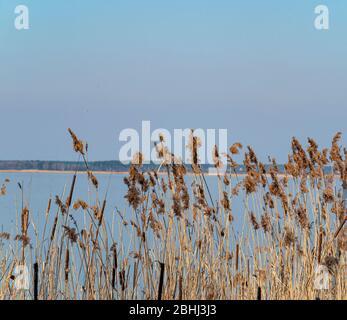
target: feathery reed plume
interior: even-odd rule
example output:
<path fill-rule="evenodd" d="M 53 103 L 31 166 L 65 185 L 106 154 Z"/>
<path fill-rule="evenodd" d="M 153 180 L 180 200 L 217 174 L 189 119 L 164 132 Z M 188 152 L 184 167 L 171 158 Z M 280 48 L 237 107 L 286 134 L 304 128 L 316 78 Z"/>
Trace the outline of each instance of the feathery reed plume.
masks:
<path fill-rule="evenodd" d="M 78 199 L 74 204 L 73 206 L 74 210 L 77 210 L 81 208 L 84 210 L 88 209 L 89 207 L 89 205 L 84 201 L 80 199 Z"/>
<path fill-rule="evenodd" d="M 11 239 L 10 238 L 10 234 L 6 232 L 0 232 L 0 239 L 7 240 Z"/>
<path fill-rule="evenodd" d="M 336 273 L 336 269 L 339 263 L 339 259 L 330 255 L 329 255 L 325 257 L 323 264 L 324 265 L 328 268 L 330 274 L 335 275 Z"/>
<path fill-rule="evenodd" d="M 88 176 L 88 177 L 96 189 L 98 189 L 98 186 L 99 184 L 97 179 L 91 171 L 89 171 L 87 172 Z"/>
<path fill-rule="evenodd" d="M 254 230 L 258 230 L 260 228 L 259 223 L 258 223 L 254 213 L 252 211 L 250 214 L 250 219 L 251 223 L 253 226 Z"/>
<path fill-rule="evenodd" d="M 132 160 L 132 164 L 135 165 L 142 166 L 144 159 L 143 154 L 139 152 L 135 154 Z"/>
<path fill-rule="evenodd" d="M 334 196 L 334 191 L 332 187 L 330 186 L 329 186 L 324 190 L 323 194 L 323 198 L 326 203 L 330 203 L 334 202 L 335 197 Z"/>
<path fill-rule="evenodd" d="M 14 239 L 15 241 L 19 241 L 22 242 L 23 248 L 30 244 L 30 238 L 28 236 L 22 235 L 16 235 Z"/>
<path fill-rule="evenodd" d="M 65 215 L 67 213 L 67 209 L 66 205 L 62 202 L 58 195 L 56 195 L 55 202 L 56 204 L 59 208 L 62 214 Z"/>
<path fill-rule="evenodd" d="M 266 211 L 265 214 L 262 214 L 261 219 L 261 225 L 265 233 L 269 232 L 271 227 L 271 223 L 269 215 Z"/>
<path fill-rule="evenodd" d="M 300 207 L 296 209 L 296 213 L 298 218 L 298 220 L 302 228 L 307 230 L 310 229 L 310 224 L 309 222 L 306 208 L 305 208 L 302 206 L 300 206 Z"/>
<path fill-rule="evenodd" d="M 77 235 L 76 230 L 75 228 L 71 228 L 67 226 L 63 226 L 63 227 L 65 231 L 65 235 L 72 243 L 76 243 L 78 239 L 78 233 Z"/>
<path fill-rule="evenodd" d="M 342 159 L 340 152 L 340 148 L 338 144 L 339 140 L 340 141 L 342 134 L 343 133 L 339 132 L 338 133 L 337 132 L 333 138 L 331 147 L 330 152 L 330 159 L 333 161 L 339 162 L 343 160 Z"/>
<path fill-rule="evenodd" d="M 231 210 L 229 197 L 227 192 L 224 191 L 223 193 L 223 197 L 221 201 L 221 203 L 222 207 L 227 211 L 230 211 Z"/>
<path fill-rule="evenodd" d="M 287 227 L 285 227 L 284 238 L 284 244 L 286 247 L 290 247 L 291 246 L 295 243 L 296 239 L 294 232 Z"/>
<path fill-rule="evenodd" d="M 200 174 L 201 172 L 201 170 L 199 164 L 198 150 L 201 146 L 201 142 L 200 138 L 194 135 L 194 131 L 192 128 L 191 131 L 189 138 L 188 149 L 190 151 L 191 157 L 192 168 L 194 173 L 196 174 Z"/>
<path fill-rule="evenodd" d="M 235 143 L 231 146 L 229 150 L 230 150 L 231 154 L 235 155 L 239 154 L 239 150 L 243 148 L 242 144 L 238 142 L 236 143 Z"/>
<path fill-rule="evenodd" d="M 0 192 L 0 196 L 5 196 L 7 191 L 6 185 L 4 183 L 1 187 Z"/>
<path fill-rule="evenodd" d="M 1 269 L 0 297 L 5 299 L 30 298 L 46 300 L 67 299 L 195 299 L 199 300 L 210 299 L 312 299 L 316 297 L 314 268 L 317 264 L 329 273 L 329 290 L 320 290 L 319 298 L 346 299 L 347 288 L 344 280 L 347 248 L 346 209 L 347 186 L 346 182 L 347 150 L 339 145 L 341 134 L 334 136 L 331 149 L 320 149 L 315 141 L 309 137 L 307 146 L 302 146 L 295 137 L 291 142 L 291 151 L 284 169 L 270 156 L 267 164 L 262 163 L 252 148 L 248 146 L 240 165 L 231 158 L 240 153 L 242 145 L 237 143 L 230 147 L 227 170 L 216 177 L 206 179 L 198 158 L 199 140 L 192 129 L 190 140 L 192 168 L 187 167 L 166 149 L 164 136 L 160 136 L 156 148 L 161 160 L 159 168 L 147 171 L 142 154 L 138 154 L 130 166 L 128 174 L 124 179 L 126 208 L 106 206 L 109 194 L 101 195 L 97 181 L 87 163 L 87 148 L 73 133 L 74 150 L 82 155 L 88 176 L 88 202 L 73 198 L 77 191 L 76 176 L 71 175 L 73 179 L 65 201 L 56 196 L 56 216 L 50 217 L 50 200 L 46 210 L 43 232 L 35 223 L 28 204 L 24 207 L 24 182 L 19 183 L 22 199 L 18 228 L 20 234 L 13 239 L 23 242 L 22 246 L 12 244 L 9 233 L 0 232 Z M 14 268 L 19 262 L 23 265 L 33 259 L 35 255 L 34 282 L 30 282 L 29 292 L 23 293 L 13 290 L 11 281 L 16 279 Z M 213 157 L 217 168 L 222 155 L 215 147 Z M 214 179 L 215 193 L 210 194 L 208 182 Z M 82 214 L 71 215 L 71 206 Z M 35 245 L 30 243 L 31 230 L 35 238 Z M 51 232 L 47 236 L 46 227 L 50 223 Z M 245 212 L 233 218 L 234 211 Z M 30 250 L 24 249 L 30 244 Z M 96 187 L 89 188 L 91 183 Z"/>
<path fill-rule="evenodd" d="M 78 139 L 74 132 L 69 128 L 68 129 L 68 130 L 70 134 L 73 141 L 73 145 L 74 151 L 83 155 L 85 154 L 84 150 L 84 146 L 82 141 Z"/>
<path fill-rule="evenodd" d="M 215 168 L 220 169 L 223 167 L 223 163 L 222 163 L 220 155 L 218 149 L 217 145 L 215 145 L 213 151 L 212 156 Z"/>

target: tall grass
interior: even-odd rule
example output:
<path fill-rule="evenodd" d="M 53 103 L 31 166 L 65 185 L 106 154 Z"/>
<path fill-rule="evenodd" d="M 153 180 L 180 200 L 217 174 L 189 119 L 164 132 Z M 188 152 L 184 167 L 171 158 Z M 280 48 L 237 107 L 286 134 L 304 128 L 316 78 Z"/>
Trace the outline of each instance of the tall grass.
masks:
<path fill-rule="evenodd" d="M 339 146 L 340 133 L 334 137 L 330 148 L 321 150 L 313 140 L 309 138 L 306 150 L 296 139 L 292 139 L 292 151 L 285 166 L 285 172 L 279 172 L 275 159 L 270 159 L 271 164 L 269 168 L 259 161 L 254 151 L 248 146 L 241 156 L 242 144 L 236 143 L 229 148 L 227 173 L 222 171 L 219 150 L 214 150 L 219 196 L 215 199 L 209 189 L 206 178 L 199 164 L 198 154 L 199 142 L 192 132 L 190 148 L 192 159 L 191 174 L 187 180 L 187 168 L 168 152 L 163 138 L 157 146 L 158 155 L 163 161 L 157 171 L 143 172 L 143 155 L 138 154 L 124 180 L 128 190 L 125 196 L 129 210 L 124 212 L 110 208 L 107 194 L 100 194 L 98 178 L 89 170 L 85 145 L 70 129 L 74 149 L 83 160 L 95 200 L 74 199 L 77 174 L 72 176 L 70 185 L 63 194 L 47 201 L 43 231 L 39 234 L 30 214 L 29 205 L 23 204 L 17 227 L 17 234 L 0 233 L 0 299 L 228 299 L 347 299 L 346 270 L 347 260 L 346 253 L 347 247 L 346 212 L 342 190 L 347 187 L 347 152 Z M 16 281 L 21 276 L 14 272 L 17 265 L 26 265 L 32 276 L 27 291 L 19 290 Z M 327 270 L 329 284 L 325 289 L 317 287 L 317 270 Z M 234 201 L 243 201 L 243 211 L 234 212 L 233 205 Z M 246 174 L 239 174 L 239 163 L 244 163 Z M 10 182 L 6 180 L 1 189 L 1 196 L 6 196 L 6 184 Z M 83 223 L 78 222 L 77 215 L 83 216 Z"/>

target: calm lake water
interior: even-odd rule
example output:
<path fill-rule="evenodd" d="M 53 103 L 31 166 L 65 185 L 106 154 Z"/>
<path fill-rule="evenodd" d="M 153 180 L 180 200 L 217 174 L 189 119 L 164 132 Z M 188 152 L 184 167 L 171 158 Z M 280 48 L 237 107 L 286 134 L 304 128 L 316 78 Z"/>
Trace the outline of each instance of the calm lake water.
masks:
<path fill-rule="evenodd" d="M 20 216 L 22 205 L 22 201 L 30 209 L 30 216 L 36 227 L 38 232 L 43 228 L 48 199 L 52 197 L 51 218 L 55 215 L 57 206 L 54 204 L 56 194 L 65 201 L 68 195 L 73 175 L 69 173 L 0 173 L 0 185 L 8 178 L 10 181 L 7 185 L 7 192 L 5 196 L 0 196 L 0 230 L 15 234 L 16 228 L 16 224 L 20 225 Z M 101 204 L 107 191 L 107 204 L 105 212 L 106 219 L 111 219 L 114 212 L 118 209 L 126 215 L 130 214 L 131 210 L 124 198 L 127 188 L 123 181 L 125 175 L 119 174 L 96 174 L 99 184 L 99 199 Z M 78 174 L 77 177 L 73 200 L 81 199 L 92 205 L 95 203 L 96 196 L 95 189 L 88 181 L 86 174 Z M 218 180 L 216 176 L 207 176 L 206 180 L 214 201 L 218 201 Z M 233 202 L 232 206 L 236 220 L 241 223 L 244 207 L 241 196 L 239 200 Z M 18 185 L 19 182 L 23 186 L 24 196 L 22 200 L 22 193 Z M 78 210 L 75 214 L 73 209 L 72 212 L 75 219 L 79 221 Z M 192 178 L 187 175 L 186 180 L 188 186 L 191 182 Z"/>
<path fill-rule="evenodd" d="M 16 223 L 16 216 L 21 212 L 22 204 L 22 193 L 18 185 L 19 182 L 23 187 L 24 193 L 23 203 L 29 207 L 32 220 L 39 224 L 44 218 L 49 198 L 51 197 L 53 204 L 56 195 L 65 200 L 69 192 L 73 175 L 66 173 L 0 173 L 0 184 L 7 178 L 11 181 L 7 184 L 7 192 L 5 196 L 0 197 L 0 210 L 1 214 L 0 223 L 6 230 L 10 225 L 13 229 Z M 124 197 L 126 191 L 126 187 L 123 182 L 124 175 L 106 175 L 96 175 L 99 181 L 99 195 L 102 201 L 105 195 L 107 189 L 109 189 L 108 194 L 108 207 L 113 206 L 119 206 L 120 209 L 125 208 L 126 204 Z M 86 174 L 78 174 L 75 189 L 73 200 L 80 198 L 89 203 L 95 202 L 95 189 L 89 183 Z M 54 204 L 52 206 L 52 212 L 56 212 Z"/>

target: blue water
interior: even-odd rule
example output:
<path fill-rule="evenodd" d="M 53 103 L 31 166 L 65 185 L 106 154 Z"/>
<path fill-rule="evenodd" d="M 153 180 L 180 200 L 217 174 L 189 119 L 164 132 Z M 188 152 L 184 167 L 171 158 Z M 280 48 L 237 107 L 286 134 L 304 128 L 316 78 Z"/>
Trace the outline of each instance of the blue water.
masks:
<path fill-rule="evenodd" d="M 7 231 L 14 228 L 16 223 L 16 217 L 21 211 L 22 205 L 29 207 L 31 220 L 37 223 L 38 230 L 42 227 L 41 222 L 44 221 L 45 213 L 48 203 L 48 199 L 52 198 L 51 212 L 56 212 L 55 199 L 56 194 L 64 201 L 68 196 L 73 176 L 72 174 L 58 173 L 0 173 L 0 184 L 7 178 L 11 181 L 7 184 L 7 191 L 6 195 L 0 197 L 0 224 L 6 232 Z M 101 203 L 105 196 L 106 191 L 108 188 L 108 208 L 117 206 L 120 208 L 124 208 L 126 204 L 124 197 L 126 191 L 126 187 L 123 182 L 124 175 L 97 175 L 99 182 L 99 195 Z M 94 204 L 96 197 L 95 187 L 94 189 L 88 181 L 86 174 L 78 174 L 74 193 L 73 200 L 82 199 L 88 203 Z M 23 201 L 22 198 L 22 191 L 18 185 L 19 182 L 23 187 Z"/>
<path fill-rule="evenodd" d="M 51 223 L 57 210 L 55 203 L 55 196 L 58 195 L 64 202 L 68 196 L 73 176 L 71 173 L 0 173 L 0 185 L 7 179 L 11 180 L 7 185 L 7 192 L 5 196 L 0 196 L 0 231 L 10 232 L 12 236 L 16 234 L 16 223 L 20 227 L 20 217 L 22 206 L 27 206 L 30 211 L 30 221 L 34 223 L 36 229 L 39 235 L 44 226 L 45 214 L 49 198 L 52 199 L 50 218 Z M 78 174 L 74 191 L 73 202 L 79 199 L 86 201 L 89 205 L 94 205 L 97 197 L 101 206 L 106 195 L 107 203 L 105 213 L 105 218 L 111 223 L 112 216 L 119 220 L 116 208 L 125 216 L 129 216 L 132 211 L 124 197 L 128 188 L 123 181 L 125 175 L 119 174 L 95 174 L 99 182 L 99 188 L 97 193 L 89 181 L 86 174 Z M 235 217 L 236 222 L 241 223 L 244 209 L 241 195 L 237 200 L 232 202 L 233 213 Z M 209 187 L 214 202 L 218 203 L 218 179 L 214 176 L 207 176 L 206 181 Z M 72 213 L 74 218 L 83 224 L 81 211 L 76 211 L 71 209 L 70 213 Z M 189 187 L 192 178 L 188 175 L 185 179 Z M 22 197 L 22 191 L 18 185 L 20 183 L 23 190 L 23 200 Z"/>

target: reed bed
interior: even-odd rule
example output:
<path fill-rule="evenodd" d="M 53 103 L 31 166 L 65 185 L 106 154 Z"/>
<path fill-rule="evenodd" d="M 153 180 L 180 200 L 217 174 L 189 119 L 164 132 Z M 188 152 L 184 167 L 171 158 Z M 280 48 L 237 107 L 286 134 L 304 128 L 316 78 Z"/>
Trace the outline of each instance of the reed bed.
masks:
<path fill-rule="evenodd" d="M 303 147 L 297 139 L 293 138 L 284 173 L 279 171 L 275 158 L 269 158 L 270 168 L 260 162 L 251 147 L 244 148 L 240 142 L 230 146 L 227 171 L 221 170 L 221 156 L 216 147 L 214 151 L 218 196 L 213 198 L 198 159 L 199 141 L 192 130 L 190 149 L 192 162 L 189 168 L 177 160 L 166 148 L 164 138 L 155 146 L 162 163 L 156 171 L 144 172 L 142 154 L 136 156 L 124 181 L 128 190 L 124 197 L 129 207 L 126 212 L 119 211 L 107 194 L 100 194 L 98 177 L 89 170 L 86 145 L 69 129 L 75 153 L 84 161 L 93 197 L 87 200 L 74 198 L 78 174 L 71 175 L 71 183 L 61 195 L 48 199 L 43 230 L 39 233 L 31 217 L 29 204 L 22 201 L 15 234 L 0 232 L 0 299 L 84 300 L 107 299 L 196 300 L 231 299 L 241 300 L 308 299 L 347 299 L 346 275 L 347 249 L 346 205 L 343 190 L 347 188 L 347 151 L 340 146 L 341 133 L 336 134 L 330 147 L 321 150 L 313 139 L 308 139 L 308 147 Z M 21 276 L 15 268 L 26 265 L 30 276 L 27 290 L 21 290 L 16 282 Z M 329 284 L 322 289 L 317 270 L 324 270 Z M 236 201 L 242 201 L 244 209 L 235 212 L 232 205 Z M 6 196 L 7 179 L 1 187 L 0 196 Z M 246 173 L 241 175 L 238 170 L 240 162 L 246 167 Z M 193 173 L 187 183 L 188 168 Z"/>

